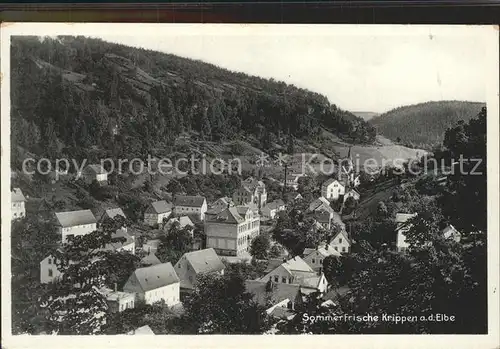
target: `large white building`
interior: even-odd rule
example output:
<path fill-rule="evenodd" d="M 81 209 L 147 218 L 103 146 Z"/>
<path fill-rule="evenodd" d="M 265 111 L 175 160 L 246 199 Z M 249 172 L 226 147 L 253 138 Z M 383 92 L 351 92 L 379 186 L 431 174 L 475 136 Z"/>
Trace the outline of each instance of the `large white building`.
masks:
<path fill-rule="evenodd" d="M 26 200 L 20 188 L 14 188 L 12 192 L 11 193 L 11 219 L 13 220 L 25 217 L 26 213 L 25 208 L 25 204 Z"/>
<path fill-rule="evenodd" d="M 135 302 L 143 302 L 146 304 L 152 304 L 161 301 L 170 306 L 177 305 L 180 301 L 180 281 L 171 263 L 162 263 L 142 268 L 136 269 L 123 287 L 124 292 L 131 293 L 135 293 Z"/>
<path fill-rule="evenodd" d="M 230 256 L 237 256 L 249 251 L 252 239 L 259 235 L 260 229 L 260 217 L 256 209 L 248 206 L 234 206 L 226 209 L 215 215 L 208 216 L 204 224 L 204 229 L 207 241 L 206 248 L 214 248 L 218 254 Z"/>
<path fill-rule="evenodd" d="M 57 222 L 57 230 L 61 237 L 62 243 L 66 242 L 68 237 L 73 236 L 80 236 L 88 234 L 96 230 L 97 228 L 97 221 L 93 213 L 89 210 L 79 210 L 77 211 L 59 212 L 55 214 Z"/>
<path fill-rule="evenodd" d="M 174 209 L 175 215 L 180 216 L 188 215 L 190 216 L 194 216 L 203 221 L 205 218 L 205 214 L 207 211 L 207 202 L 205 197 L 199 196 L 183 196 L 179 195 L 174 198 Z"/>

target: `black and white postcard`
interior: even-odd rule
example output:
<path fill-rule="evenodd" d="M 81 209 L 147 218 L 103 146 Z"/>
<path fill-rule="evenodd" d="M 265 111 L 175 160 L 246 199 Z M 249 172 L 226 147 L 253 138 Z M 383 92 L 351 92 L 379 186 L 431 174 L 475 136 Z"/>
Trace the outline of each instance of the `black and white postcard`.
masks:
<path fill-rule="evenodd" d="M 2 95 L 2 337 L 6 348 L 59 347 L 299 347 L 401 347 L 401 340 L 417 347 L 492 348 L 499 344 L 499 248 L 498 203 L 499 183 L 498 30 L 491 26 L 250 25 L 169 24 L 12 24 L 1 27 Z"/>

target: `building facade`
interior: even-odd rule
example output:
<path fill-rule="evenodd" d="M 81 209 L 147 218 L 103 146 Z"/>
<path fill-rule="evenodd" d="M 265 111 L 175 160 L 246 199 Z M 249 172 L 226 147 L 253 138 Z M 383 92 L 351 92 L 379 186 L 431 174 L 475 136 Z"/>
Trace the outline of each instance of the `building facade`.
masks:
<path fill-rule="evenodd" d="M 180 301 L 180 281 L 171 263 L 161 263 L 163 264 L 151 265 L 152 266 L 137 269 L 129 278 L 123 288 L 124 292 L 135 294 L 135 301 L 151 305 L 152 304 L 163 301 L 167 305 L 172 306 L 178 304 Z"/>
<path fill-rule="evenodd" d="M 150 204 L 146 210 L 144 214 L 144 223 L 150 226 L 156 226 L 163 223 L 163 219 L 168 219 L 172 213 L 172 204 L 165 202 L 167 201 L 161 200 L 163 201 L 157 201 Z"/>
<path fill-rule="evenodd" d="M 241 187 L 236 190 L 233 195 L 233 202 L 237 205 L 243 205 L 252 204 L 256 206 L 260 209 L 266 204 L 267 200 L 267 193 L 266 188 L 264 183 L 252 177 L 248 178 L 242 182 Z"/>
<path fill-rule="evenodd" d="M 77 211 L 59 212 L 55 214 L 57 222 L 56 224 L 56 228 L 58 232 L 61 236 L 62 243 L 67 242 L 67 238 L 71 236 L 80 236 L 88 234 L 97 230 L 97 221 L 93 213 L 89 210 L 79 210 Z"/>
<path fill-rule="evenodd" d="M 236 206 L 227 208 L 218 214 L 210 217 L 204 222 L 204 229 L 206 236 L 206 244 L 207 248 L 213 248 L 218 254 L 230 256 L 237 256 L 245 252 L 249 252 L 252 239 L 259 235 L 260 229 L 260 217 L 257 211 L 247 206 Z"/>

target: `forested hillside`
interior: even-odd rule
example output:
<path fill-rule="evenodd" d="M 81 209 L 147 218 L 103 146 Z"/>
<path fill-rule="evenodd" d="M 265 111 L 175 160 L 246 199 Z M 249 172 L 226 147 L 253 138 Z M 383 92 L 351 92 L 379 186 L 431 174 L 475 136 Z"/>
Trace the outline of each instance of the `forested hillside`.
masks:
<path fill-rule="evenodd" d="M 460 121 L 468 121 L 479 113 L 485 104 L 483 103 L 459 101 L 437 101 L 396 108 L 368 121 L 375 126 L 379 133 L 396 142 L 410 146 L 429 149 L 438 144 L 442 143 L 444 134 L 447 129 L 454 126 Z"/>
<path fill-rule="evenodd" d="M 19 163 L 19 149 L 52 158 L 63 155 L 77 157 L 92 152 L 104 156 L 143 156 L 147 153 L 162 153 L 175 151 L 175 141 L 183 134 L 201 141 L 220 141 L 238 139 L 242 135 L 251 135 L 258 139 L 264 151 L 276 144 L 286 146 L 291 138 L 315 139 L 324 127 L 346 141 L 362 144 L 372 143 L 376 135 L 373 127 L 351 113 L 338 108 L 322 95 L 279 82 L 233 72 L 205 63 L 158 52 L 124 46 L 86 37 L 13 37 L 11 51 L 11 77 L 13 166 Z"/>

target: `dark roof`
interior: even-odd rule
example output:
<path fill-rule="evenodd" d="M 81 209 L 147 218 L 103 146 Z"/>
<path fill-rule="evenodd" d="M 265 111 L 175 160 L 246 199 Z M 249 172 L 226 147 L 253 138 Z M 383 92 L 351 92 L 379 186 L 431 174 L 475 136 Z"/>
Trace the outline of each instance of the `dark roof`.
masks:
<path fill-rule="evenodd" d="M 147 210 L 148 213 L 155 213 L 160 214 L 173 211 L 172 210 L 172 204 L 168 203 L 164 200 L 160 201 L 156 201 L 151 203 Z"/>
<path fill-rule="evenodd" d="M 171 263 L 167 263 L 159 264 L 147 267 L 136 269 L 134 273 L 141 287 L 144 292 L 152 290 L 172 284 L 176 283 L 180 281 Z"/>
<path fill-rule="evenodd" d="M 298 295 L 300 295 L 300 286 L 295 284 L 290 284 L 278 283 L 270 282 L 270 290 L 268 291 L 268 281 L 248 280 L 244 282 L 245 284 L 247 292 L 254 294 L 254 300 L 260 305 L 264 306 L 268 306 L 273 305 L 287 299 L 294 302 Z"/>
<path fill-rule="evenodd" d="M 174 199 L 174 205 L 177 206 L 199 207 L 201 207 L 202 206 L 205 201 L 206 203 L 205 197 L 201 196 L 176 196 Z"/>
<path fill-rule="evenodd" d="M 88 224 L 92 224 L 97 223 L 96 219 L 91 210 L 80 210 L 76 211 L 61 212 L 55 213 L 57 219 L 60 226 L 65 227 L 69 227 Z"/>
<path fill-rule="evenodd" d="M 190 263 L 196 273 L 201 273 L 215 271 L 220 271 L 225 267 L 221 260 L 213 248 L 205 249 L 186 253 L 184 256 Z"/>
<path fill-rule="evenodd" d="M 212 215 L 208 216 L 207 216 L 206 220 L 212 222 L 228 223 L 232 224 L 236 224 L 240 223 L 244 221 L 244 219 L 239 213 L 237 207 L 232 206 L 223 210 L 217 214 L 213 216 Z"/>

